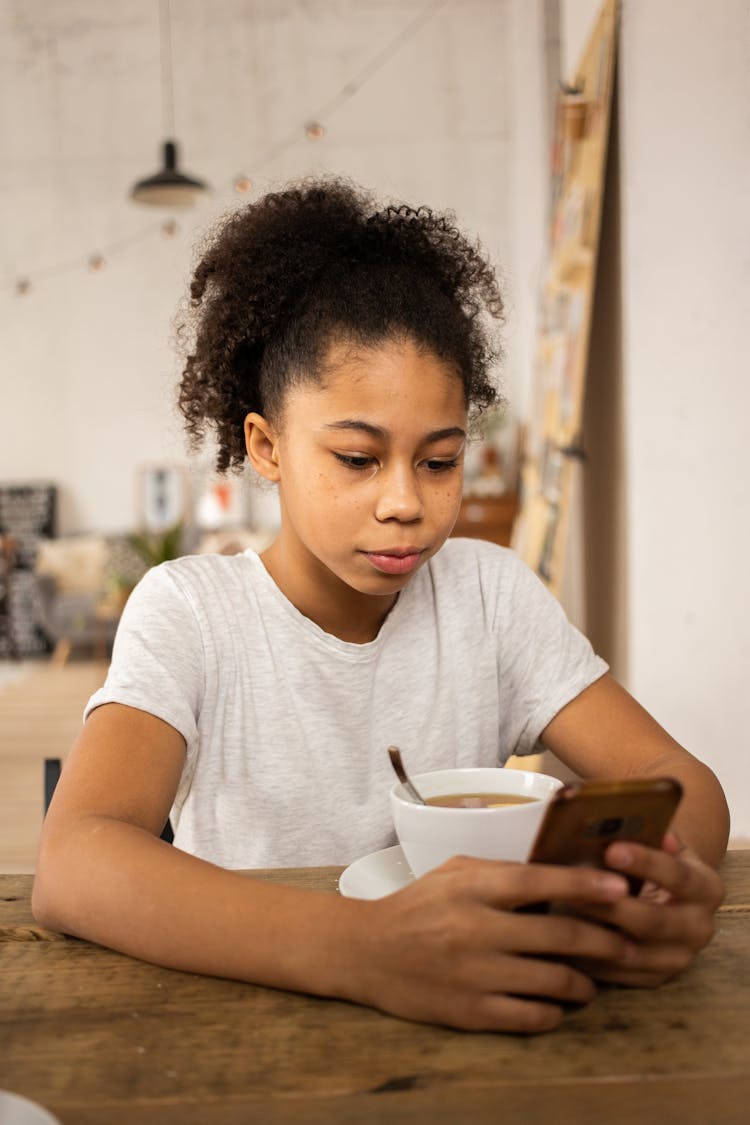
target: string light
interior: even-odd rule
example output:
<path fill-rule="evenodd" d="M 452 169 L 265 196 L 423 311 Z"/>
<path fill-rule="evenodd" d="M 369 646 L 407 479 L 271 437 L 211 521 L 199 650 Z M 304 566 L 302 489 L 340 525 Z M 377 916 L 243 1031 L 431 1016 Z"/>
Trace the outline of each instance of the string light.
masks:
<path fill-rule="evenodd" d="M 34 274 L 15 278 L 12 284 L 17 293 L 26 294 L 31 290 L 32 284 L 37 287 L 39 281 L 44 281 L 66 275 L 72 272 L 87 269 L 92 272 L 101 272 L 109 261 L 134 245 L 152 238 L 154 232 L 161 229 L 162 223 L 151 223 L 148 227 L 142 228 L 106 245 L 98 252 L 85 256 L 79 255 L 38 270 Z"/>
<path fill-rule="evenodd" d="M 391 40 L 372 58 L 327 102 L 317 108 L 304 125 L 302 130 L 307 139 L 314 141 L 322 139 L 326 133 L 325 121 L 338 109 L 358 93 L 369 79 L 391 60 L 450 0 L 432 0 Z M 33 273 L 33 281 L 64 275 L 80 268 L 82 261 L 91 272 L 98 273 L 103 271 L 108 261 L 135 243 L 149 237 L 158 229 L 164 238 L 174 238 L 179 232 L 179 225 L 172 218 L 156 225 L 152 224 L 103 248 L 106 254 L 99 252 L 82 259 L 70 260 L 49 266 Z M 300 129 L 298 125 L 289 135 L 272 145 L 258 162 L 255 169 L 256 175 L 281 155 L 299 143 Z M 13 286 L 17 295 L 27 295 L 32 289 L 32 276 L 23 276 L 12 280 L 7 278 L 3 284 Z M 243 173 L 233 180 L 233 189 L 243 195 L 253 189 L 253 180 Z"/>

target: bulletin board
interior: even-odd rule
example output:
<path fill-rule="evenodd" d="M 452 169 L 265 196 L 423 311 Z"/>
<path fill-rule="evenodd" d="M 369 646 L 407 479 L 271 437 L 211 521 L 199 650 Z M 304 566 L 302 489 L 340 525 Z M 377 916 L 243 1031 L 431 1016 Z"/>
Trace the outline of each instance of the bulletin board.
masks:
<path fill-rule="evenodd" d="M 605 0 L 574 76 L 558 93 L 551 161 L 551 196 L 548 262 L 540 298 L 530 412 L 525 425 L 520 468 L 521 491 L 519 513 L 514 528 L 512 547 L 535 571 L 556 596 L 560 591 L 575 478 L 582 465 L 581 433 L 604 188 L 615 67 L 618 8 L 617 0 Z"/>

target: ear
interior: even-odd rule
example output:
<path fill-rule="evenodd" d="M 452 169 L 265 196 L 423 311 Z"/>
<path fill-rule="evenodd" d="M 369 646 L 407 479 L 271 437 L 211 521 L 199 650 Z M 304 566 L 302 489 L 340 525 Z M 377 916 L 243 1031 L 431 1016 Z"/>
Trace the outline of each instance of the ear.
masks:
<path fill-rule="evenodd" d="M 247 455 L 253 468 L 262 476 L 268 480 L 276 482 L 280 479 L 278 455 L 278 436 L 268 420 L 256 413 L 249 413 L 244 420 L 244 430 Z"/>

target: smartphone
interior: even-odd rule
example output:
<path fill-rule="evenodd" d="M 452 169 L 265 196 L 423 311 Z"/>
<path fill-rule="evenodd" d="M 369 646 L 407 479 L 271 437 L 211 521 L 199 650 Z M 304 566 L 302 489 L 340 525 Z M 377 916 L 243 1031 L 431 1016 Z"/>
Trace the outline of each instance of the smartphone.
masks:
<path fill-rule="evenodd" d="M 659 848 L 682 796 L 682 786 L 676 779 L 665 777 L 639 780 L 595 781 L 569 784 L 556 791 L 547 809 L 529 856 L 529 862 L 551 864 L 605 867 L 604 854 L 608 846 L 615 840 L 628 840 Z M 639 894 L 643 880 L 628 876 L 631 894 Z"/>

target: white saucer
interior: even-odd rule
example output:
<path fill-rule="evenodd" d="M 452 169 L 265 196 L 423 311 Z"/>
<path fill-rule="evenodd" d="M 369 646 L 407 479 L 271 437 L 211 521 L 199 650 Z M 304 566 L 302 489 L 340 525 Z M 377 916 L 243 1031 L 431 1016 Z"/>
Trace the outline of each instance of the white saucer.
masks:
<path fill-rule="evenodd" d="M 20 1095 L 8 1091 L 0 1090 L 0 1125 L 61 1125 L 60 1121 L 40 1105 Z"/>
<path fill-rule="evenodd" d="M 357 860 L 347 867 L 339 878 L 339 892 L 346 897 L 365 899 L 377 899 L 395 892 L 412 882 L 414 878 L 399 844 L 368 855 Z"/>

